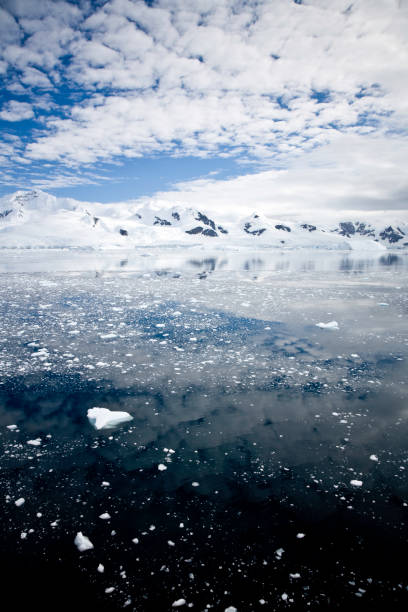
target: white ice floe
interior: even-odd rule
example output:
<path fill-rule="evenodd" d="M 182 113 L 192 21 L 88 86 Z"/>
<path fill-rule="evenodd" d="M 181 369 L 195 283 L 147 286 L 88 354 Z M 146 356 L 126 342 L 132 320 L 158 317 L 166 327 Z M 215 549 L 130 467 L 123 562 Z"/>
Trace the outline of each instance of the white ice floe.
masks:
<path fill-rule="evenodd" d="M 104 572 L 104 568 L 103 564 L 99 564 L 97 568 L 97 570 L 99 573 L 103 573 Z"/>
<path fill-rule="evenodd" d="M 179 599 L 174 601 L 172 605 L 173 608 L 184 606 L 186 604 L 186 600 L 182 598 Z"/>
<path fill-rule="evenodd" d="M 163 471 L 167 470 L 167 467 L 163 464 L 158 464 L 158 469 L 159 471 Z"/>
<path fill-rule="evenodd" d="M 98 517 L 101 519 L 104 520 L 108 520 L 112 517 L 109 515 L 110 514 L 106 512 L 102 514 Z"/>
<path fill-rule="evenodd" d="M 8 428 L 6 429 L 13 430 L 17 429 L 17 425 L 16 424 L 13 424 L 5 426 Z"/>
<path fill-rule="evenodd" d="M 350 479 L 350 484 L 355 487 L 361 487 L 363 484 L 363 482 L 359 480 L 353 480 L 355 479 L 351 480 Z"/>
<path fill-rule="evenodd" d="M 299 533 L 295 536 L 299 539 L 301 539 L 305 537 L 305 534 L 303 533 Z"/>
<path fill-rule="evenodd" d="M 29 445 L 36 446 L 40 446 L 41 444 L 41 438 L 37 438 L 37 439 L 28 440 L 27 443 Z"/>
<path fill-rule="evenodd" d="M 20 498 L 15 501 L 15 505 L 18 507 L 22 506 L 25 502 L 25 499 L 24 498 Z"/>
<path fill-rule="evenodd" d="M 316 326 L 322 329 L 337 330 L 339 329 L 339 326 L 337 321 L 331 321 L 327 323 L 320 322 L 316 324 Z"/>
<path fill-rule="evenodd" d="M 83 552 L 94 548 L 94 546 L 88 537 L 84 536 L 82 532 L 78 532 L 74 540 L 74 542 L 80 552 Z"/>
<path fill-rule="evenodd" d="M 90 422 L 96 430 L 104 429 L 108 429 L 113 428 L 120 424 L 133 420 L 133 417 L 129 413 L 122 411 L 112 411 L 106 408 L 98 407 L 92 407 L 94 408 L 88 409 L 87 416 Z"/>
<path fill-rule="evenodd" d="M 378 461 L 378 456 L 374 454 L 373 454 L 371 455 L 370 455 L 369 459 L 373 461 L 378 462 L 379 460 Z"/>
<path fill-rule="evenodd" d="M 230 607 L 226 608 L 224 612 L 238 612 L 237 608 L 236 608 L 233 606 L 228 606 Z"/>

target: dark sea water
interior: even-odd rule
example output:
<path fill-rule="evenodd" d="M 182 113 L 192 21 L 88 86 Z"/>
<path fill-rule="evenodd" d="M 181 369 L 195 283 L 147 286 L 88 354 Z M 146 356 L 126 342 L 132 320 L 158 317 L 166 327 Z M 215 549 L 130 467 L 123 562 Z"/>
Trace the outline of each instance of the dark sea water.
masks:
<path fill-rule="evenodd" d="M 407 549 L 408 469 L 408 325 L 408 256 L 400 254 L 239 252 L 151 249 L 127 253 L 3 252 L 0 262 L 0 467 L 1 507 L 0 538 L 2 590 L 11 602 L 3 610 L 170 611 L 174 609 L 204 611 L 406 610 L 408 605 Z M 110 430 L 96 431 L 87 420 L 87 410 L 95 406 L 130 412 L 134 420 Z M 90 539 L 95 548 L 80 553 L 73 541 L 79 531 Z M 317 327 L 336 320 L 338 330 Z"/>

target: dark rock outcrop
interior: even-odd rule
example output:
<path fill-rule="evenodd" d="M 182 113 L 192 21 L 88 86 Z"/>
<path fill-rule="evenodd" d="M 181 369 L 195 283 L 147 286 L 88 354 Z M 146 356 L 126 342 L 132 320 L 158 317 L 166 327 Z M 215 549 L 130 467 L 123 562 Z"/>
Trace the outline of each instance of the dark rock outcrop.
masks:
<path fill-rule="evenodd" d="M 211 237 L 218 237 L 218 236 L 217 232 L 212 229 L 204 229 L 202 233 L 202 235 L 203 235 Z"/>
<path fill-rule="evenodd" d="M 128 236 L 128 231 L 124 229 L 120 228 L 122 229 L 119 229 L 119 231 L 120 235 L 124 236 Z"/>
<path fill-rule="evenodd" d="M 386 227 L 384 231 L 379 234 L 379 235 L 382 240 L 386 240 L 391 244 L 396 243 L 402 239 L 404 239 L 403 238 L 405 234 L 399 228 L 395 229 L 391 226 Z"/>
<path fill-rule="evenodd" d="M 266 231 L 266 228 L 262 228 L 253 230 L 251 230 L 252 225 L 248 221 L 244 226 L 244 230 L 247 234 L 259 236 L 260 235 Z M 254 215 L 254 217 L 257 217 L 257 215 Z"/>
<path fill-rule="evenodd" d="M 155 216 L 155 220 L 153 224 L 154 225 L 166 226 L 170 226 L 172 224 L 168 220 Z"/>
<path fill-rule="evenodd" d="M 304 229 L 309 231 L 310 232 L 316 231 L 317 229 L 318 228 L 314 225 L 308 224 L 303 224 L 300 226 Z"/>
<path fill-rule="evenodd" d="M 203 232 L 203 228 L 200 226 L 196 226 L 198 227 L 192 228 L 191 230 L 187 230 L 184 232 L 191 235 L 198 234 L 199 234 Z"/>
<path fill-rule="evenodd" d="M 195 219 L 209 226 L 214 230 L 216 229 L 216 227 L 214 221 L 210 219 L 205 215 L 199 212 L 197 212 L 197 217 L 196 215 Z"/>
<path fill-rule="evenodd" d="M 276 226 L 275 224 L 275 228 L 279 230 L 282 230 L 287 232 L 291 232 L 291 228 L 285 225 L 281 224 L 277 224 Z"/>

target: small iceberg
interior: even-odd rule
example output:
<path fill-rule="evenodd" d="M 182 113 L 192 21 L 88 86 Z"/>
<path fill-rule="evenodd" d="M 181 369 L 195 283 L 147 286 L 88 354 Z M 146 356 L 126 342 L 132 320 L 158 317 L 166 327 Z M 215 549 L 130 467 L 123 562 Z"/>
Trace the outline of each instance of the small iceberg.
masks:
<path fill-rule="evenodd" d="M 320 322 L 316 324 L 316 326 L 322 329 L 337 330 L 339 330 L 339 326 L 337 321 L 331 321 L 327 323 Z"/>
<path fill-rule="evenodd" d="M 122 411 L 112 411 L 106 408 L 98 407 L 94 407 L 87 410 L 87 417 L 96 430 L 105 429 L 111 429 L 123 423 L 133 420 L 133 417 L 129 413 Z"/>
<path fill-rule="evenodd" d="M 74 540 L 74 542 L 80 552 L 84 552 L 84 551 L 93 549 L 95 547 L 94 546 L 88 537 L 84 536 L 82 532 L 78 532 Z"/>

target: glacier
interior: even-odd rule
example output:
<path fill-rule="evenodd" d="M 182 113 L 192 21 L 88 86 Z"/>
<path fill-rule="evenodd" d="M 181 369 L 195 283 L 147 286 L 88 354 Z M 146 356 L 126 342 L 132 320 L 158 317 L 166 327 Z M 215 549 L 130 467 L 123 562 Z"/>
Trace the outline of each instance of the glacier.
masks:
<path fill-rule="evenodd" d="M 17 192 L 0 198 L 0 249 L 56 248 L 127 249 L 146 246 L 189 246 L 197 244 L 219 248 L 230 247 L 264 247 L 284 249 L 311 248 L 316 249 L 382 251 L 386 249 L 404 249 L 408 247 L 408 214 L 404 211 L 398 214 L 398 218 L 393 214 L 385 212 L 373 213 L 367 212 L 364 219 L 355 213 L 314 214 L 316 218 L 292 217 L 288 220 L 255 212 L 242 218 L 238 213 L 217 218 L 211 213 L 184 205 L 171 206 L 160 201 L 138 202 L 121 202 L 113 204 L 103 204 L 95 202 L 82 202 L 69 198 L 59 198 L 39 190 Z"/>

